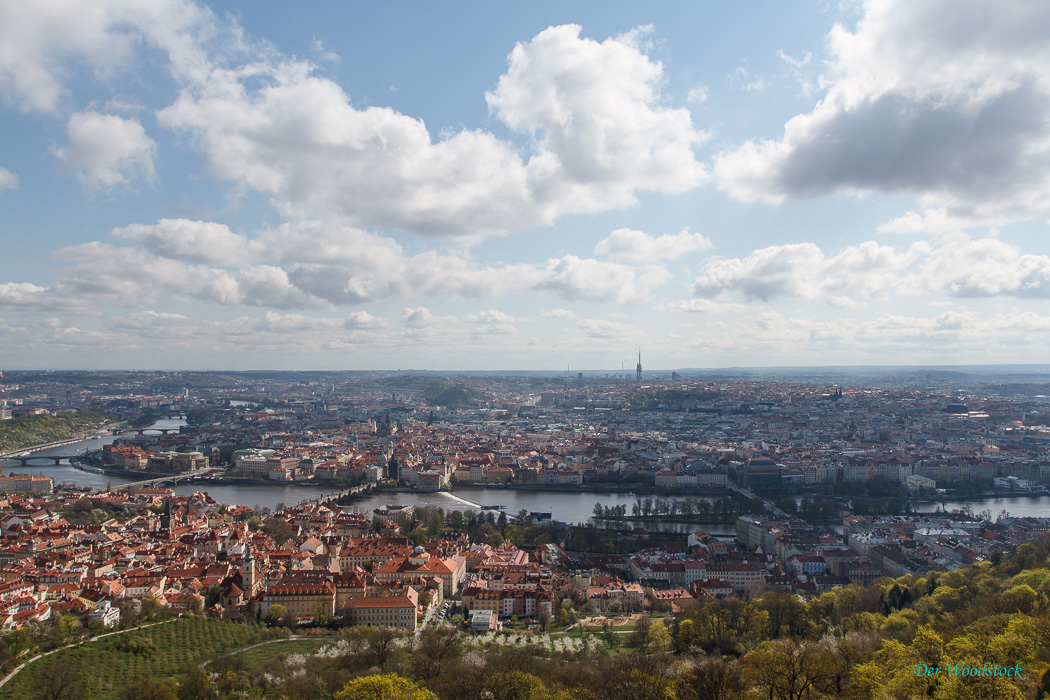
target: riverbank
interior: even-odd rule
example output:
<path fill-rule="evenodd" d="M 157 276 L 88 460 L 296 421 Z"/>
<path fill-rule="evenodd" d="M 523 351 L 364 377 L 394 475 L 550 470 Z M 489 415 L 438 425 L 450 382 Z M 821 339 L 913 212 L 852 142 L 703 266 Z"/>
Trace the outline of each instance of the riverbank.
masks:
<path fill-rule="evenodd" d="M 712 498 L 732 496 L 735 492 L 727 488 L 719 488 L 691 491 L 675 490 L 639 489 L 634 486 L 623 486 L 617 487 L 587 484 L 582 486 L 568 485 L 518 484 L 468 484 L 430 491 L 423 491 L 409 487 L 380 487 L 376 492 L 407 493 L 443 493 L 454 494 L 458 491 L 467 491 L 481 489 L 500 491 L 510 491 L 564 493 L 574 493 L 594 495 L 606 494 L 624 496 L 657 496 L 680 499 L 693 498 Z"/>
<path fill-rule="evenodd" d="M 81 433 L 75 436 L 51 442 L 11 449 L 6 451 L 0 451 L 0 460 L 16 457 L 20 457 L 42 451 L 81 443 L 89 439 L 100 431 L 93 429 Z"/>
<path fill-rule="evenodd" d="M 924 497 L 920 498 L 918 497 L 905 499 L 910 503 L 938 504 L 962 501 L 976 501 L 989 499 L 1012 498 L 1031 498 L 1050 497 L 1050 491 L 988 491 L 980 493 L 961 496 L 948 494 L 937 498 Z"/>
<path fill-rule="evenodd" d="M 658 496 L 679 498 L 700 497 L 715 497 L 731 495 L 735 492 L 728 488 L 714 488 L 690 490 L 680 489 L 668 489 L 630 484 L 618 484 L 588 483 L 580 486 L 564 484 L 553 485 L 539 484 L 473 484 L 460 486 L 460 488 L 484 488 L 498 490 L 508 490 L 599 494 L 605 493 L 621 495 Z M 455 492 L 454 486 L 448 491 Z"/>
<path fill-rule="evenodd" d="M 663 515 L 611 517 L 592 517 L 595 523 L 665 523 L 708 524 L 723 525 L 735 523 L 740 514 L 732 514 L 721 518 L 678 515 L 673 516 Z"/>
<path fill-rule="evenodd" d="M 45 450 L 52 449 L 82 442 L 84 438 L 80 436 L 26 447 L 12 449 L 5 451 L 0 451 L 0 460 L 16 457 L 26 456 L 26 455 Z"/>

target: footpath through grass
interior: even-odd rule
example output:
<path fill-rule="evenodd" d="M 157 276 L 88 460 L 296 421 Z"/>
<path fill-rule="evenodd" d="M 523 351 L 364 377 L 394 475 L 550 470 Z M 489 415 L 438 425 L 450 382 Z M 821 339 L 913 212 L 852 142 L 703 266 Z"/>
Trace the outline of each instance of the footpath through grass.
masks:
<path fill-rule="evenodd" d="M 63 650 L 32 663 L 0 689 L 0 700 L 18 700 L 35 697 L 41 685 L 42 676 L 52 664 L 61 664 L 75 669 L 81 675 L 88 698 L 117 698 L 125 687 L 146 677 L 160 679 L 179 675 L 203 661 L 255 643 L 286 636 L 286 630 L 230 621 L 198 618 L 181 618 L 173 622 L 113 636 L 77 647 Z"/>

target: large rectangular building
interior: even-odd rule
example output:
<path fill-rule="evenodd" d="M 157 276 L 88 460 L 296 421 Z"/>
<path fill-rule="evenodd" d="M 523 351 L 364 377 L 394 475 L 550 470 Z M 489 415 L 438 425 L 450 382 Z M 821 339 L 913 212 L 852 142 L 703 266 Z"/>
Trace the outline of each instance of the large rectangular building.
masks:
<path fill-rule="evenodd" d="M 44 493 L 51 493 L 53 490 L 53 480 L 49 477 L 40 477 L 28 475 L 13 475 L 15 476 L 0 477 L 0 492 L 10 493 L 11 492 L 28 492 L 32 491 Z"/>
<path fill-rule="evenodd" d="M 342 608 L 349 622 L 354 625 L 391 627 L 412 630 L 416 630 L 417 612 L 417 606 L 406 596 L 382 596 L 380 597 L 360 597 L 348 599 Z"/>

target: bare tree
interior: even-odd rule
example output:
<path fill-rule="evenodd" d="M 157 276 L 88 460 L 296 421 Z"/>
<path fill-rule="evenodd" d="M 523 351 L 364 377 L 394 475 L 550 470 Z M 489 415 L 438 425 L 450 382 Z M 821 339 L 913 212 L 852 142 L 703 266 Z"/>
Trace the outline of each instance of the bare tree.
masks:
<path fill-rule="evenodd" d="M 420 635 L 414 650 L 413 659 L 414 671 L 427 682 L 440 675 L 458 658 L 462 650 L 462 645 L 459 640 L 459 634 L 454 628 L 442 627 L 427 627 Z"/>
<path fill-rule="evenodd" d="M 748 679 L 755 686 L 764 688 L 771 700 L 802 700 L 811 696 L 816 688 L 824 686 L 830 674 L 830 655 L 825 647 L 816 642 L 795 638 L 765 642 L 742 659 Z"/>
<path fill-rule="evenodd" d="M 365 632 L 365 638 L 369 650 L 374 657 L 375 665 L 382 669 L 401 634 L 392 627 L 369 627 Z"/>
<path fill-rule="evenodd" d="M 744 686 L 738 665 L 726 663 L 719 658 L 708 658 L 695 664 L 679 678 L 676 687 L 676 697 L 680 700 L 729 700 L 742 697 Z"/>
<path fill-rule="evenodd" d="M 537 621 L 540 627 L 541 632 L 546 633 L 551 617 L 551 613 L 547 606 L 540 606 L 537 615 Z"/>

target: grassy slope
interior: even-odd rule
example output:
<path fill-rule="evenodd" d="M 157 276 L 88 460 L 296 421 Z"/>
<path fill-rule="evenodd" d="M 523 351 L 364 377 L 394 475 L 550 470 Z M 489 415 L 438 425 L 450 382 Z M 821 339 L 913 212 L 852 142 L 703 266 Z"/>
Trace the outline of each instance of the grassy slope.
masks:
<path fill-rule="evenodd" d="M 31 664 L 0 689 L 0 700 L 32 697 L 32 689 L 37 687 L 37 677 L 52 662 L 73 665 L 83 677 L 87 696 L 93 698 L 116 698 L 127 685 L 144 677 L 165 678 L 178 675 L 204 660 L 283 634 L 282 630 L 246 625 L 239 622 L 183 618 L 173 622 L 114 636 L 59 652 Z M 137 654 L 120 650 L 121 643 L 137 639 L 147 639 L 156 645 L 156 651 L 148 654 Z"/>

